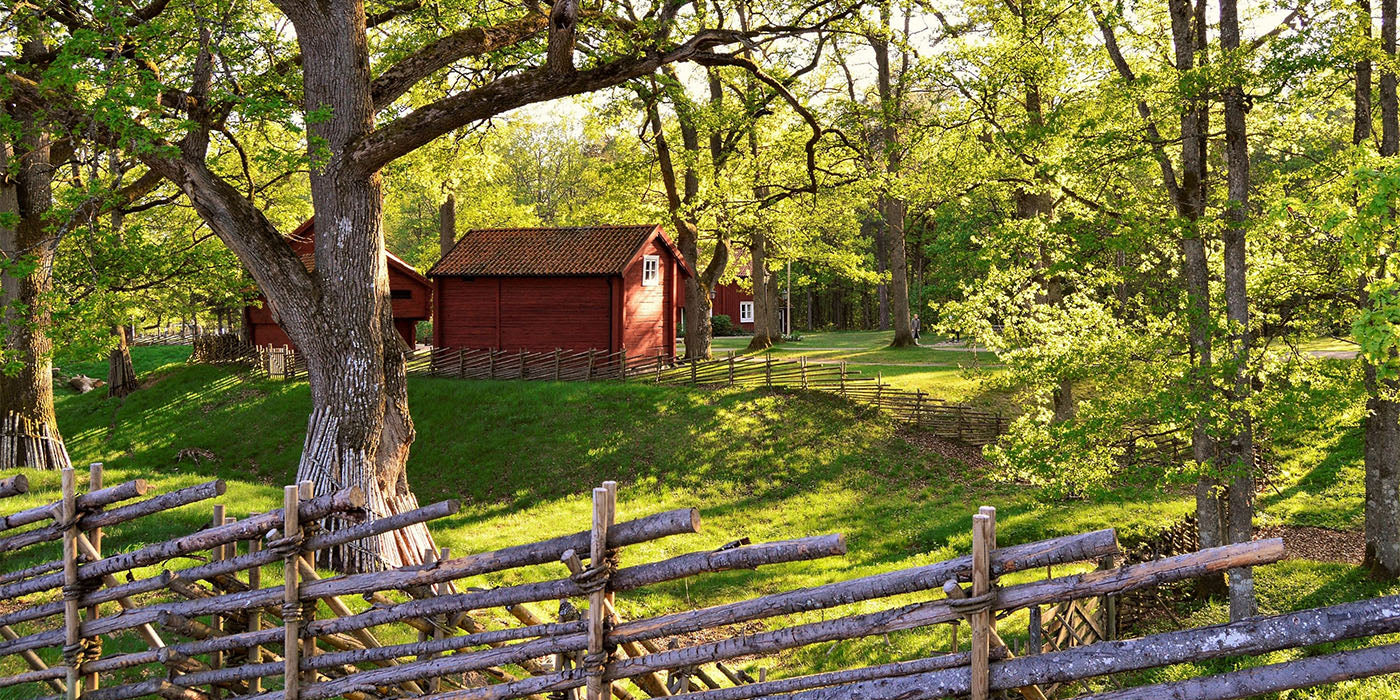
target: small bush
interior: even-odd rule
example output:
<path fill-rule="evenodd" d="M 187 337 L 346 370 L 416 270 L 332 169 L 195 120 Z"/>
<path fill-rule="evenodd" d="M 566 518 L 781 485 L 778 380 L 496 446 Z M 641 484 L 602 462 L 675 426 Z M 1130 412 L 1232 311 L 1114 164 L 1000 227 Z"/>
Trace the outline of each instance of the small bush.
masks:
<path fill-rule="evenodd" d="M 741 329 L 733 323 L 732 319 L 728 315 L 720 314 L 712 316 L 711 320 L 713 336 L 732 336 L 740 334 Z"/>

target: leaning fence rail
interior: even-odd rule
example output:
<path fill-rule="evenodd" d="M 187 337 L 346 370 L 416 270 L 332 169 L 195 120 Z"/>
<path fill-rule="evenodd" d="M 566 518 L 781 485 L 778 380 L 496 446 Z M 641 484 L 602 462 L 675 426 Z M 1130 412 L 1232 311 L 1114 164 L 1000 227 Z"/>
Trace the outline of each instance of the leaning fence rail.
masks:
<path fill-rule="evenodd" d="M 93 465 L 84 494 L 73 470 L 63 471 L 60 499 L 0 517 L 0 551 L 6 552 L 0 580 L 0 662 L 23 666 L 0 681 L 34 697 L 114 699 L 143 697 L 281 700 L 420 698 L 479 700 L 553 696 L 628 699 L 686 694 L 698 700 L 970 697 L 983 700 L 1004 689 L 1038 700 L 1059 683 L 1242 654 L 1255 654 L 1400 632 L 1400 596 L 1130 639 L 1090 638 L 1024 645 L 1005 614 L 1029 609 L 1028 639 L 1038 642 L 1051 630 L 1040 621 L 1070 603 L 1283 559 L 1281 539 L 1236 544 L 1119 566 L 1116 533 L 1104 530 L 1009 546 L 998 545 L 995 509 L 984 507 L 974 516 L 970 556 L 637 619 L 624 619 L 618 597 L 635 590 L 716 572 L 841 556 L 847 545 L 839 534 L 750 545 L 747 540 L 637 564 L 633 545 L 699 531 L 699 514 L 686 508 L 621 520 L 614 481 L 593 490 L 589 524 L 577 533 L 465 556 L 434 552 L 424 565 L 329 576 L 312 566 L 314 552 L 456 514 L 458 503 L 449 500 L 383 519 L 368 518 L 358 489 L 317 495 L 308 483 L 284 487 L 282 509 L 237 515 L 215 502 L 208 527 L 160 542 L 124 541 L 104 551 L 104 528 L 215 500 L 224 493 L 218 481 L 151 496 L 143 480 L 104 487 L 100 465 Z M 1155 686 L 1109 692 L 1103 698 L 1232 698 L 1398 671 L 1396 645 L 1365 648 Z M 970 626 L 969 641 L 900 661 L 776 679 L 754 678 L 737 664 L 816 644 L 940 626 Z M 0 479 L 0 505 L 29 490 L 26 479 Z M 1043 570 L 1047 578 L 999 586 L 1002 575 Z M 482 588 L 480 578 L 509 571 L 510 584 Z M 107 644 L 118 640 L 146 649 L 109 654 Z M 1083 573 L 1055 576 L 1046 569 L 1076 564 Z M 559 616 L 546 615 L 531 606 L 558 602 Z M 756 631 L 734 632 L 734 626 L 757 621 Z M 124 525 L 119 534 L 128 539 L 142 528 Z M 339 530 L 321 526 L 328 517 L 343 521 Z M 860 613 L 838 609 L 863 602 Z"/>

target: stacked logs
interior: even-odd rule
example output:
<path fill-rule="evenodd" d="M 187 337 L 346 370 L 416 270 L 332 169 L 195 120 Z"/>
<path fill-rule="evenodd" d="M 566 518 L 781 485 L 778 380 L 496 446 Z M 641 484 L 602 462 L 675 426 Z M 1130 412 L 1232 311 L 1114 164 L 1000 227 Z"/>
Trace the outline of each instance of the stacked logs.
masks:
<path fill-rule="evenodd" d="M 60 469 L 70 465 L 69 457 L 62 440 L 51 421 L 35 420 L 27 416 L 11 412 L 0 417 L 0 464 L 13 465 L 45 469 Z"/>
<path fill-rule="evenodd" d="M 324 578 L 311 563 L 315 552 L 455 514 L 459 505 L 449 500 L 395 516 L 326 530 L 325 518 L 352 519 L 363 512 L 364 496 L 355 488 L 317 496 L 309 482 L 285 487 L 282 509 L 235 518 L 219 503 L 207 528 L 144 547 L 133 541 L 104 554 L 101 528 L 221 495 L 218 482 L 146 498 L 144 481 L 103 488 L 100 467 L 93 468 L 87 493 L 78 494 L 75 473 L 65 471 L 62 500 L 4 516 L 7 546 L 34 559 L 0 575 L 0 617 L 0 662 L 15 656 L 29 668 L 0 679 L 0 687 L 46 685 L 60 697 L 300 700 L 406 697 L 480 699 L 567 697 L 595 700 L 692 695 L 698 700 L 761 698 L 928 698 L 967 694 L 981 700 L 1002 689 L 1042 700 L 1042 685 L 1243 653 L 1255 653 L 1400 631 L 1400 598 L 1387 598 L 1241 623 L 1089 645 L 1018 658 L 1003 639 L 998 622 L 1007 612 L 1129 591 L 1283 558 L 1282 541 L 1266 540 L 999 587 L 999 576 L 1100 559 L 1118 552 L 1115 532 L 1106 530 L 1005 547 L 997 543 L 995 510 L 984 507 L 974 518 L 972 555 L 946 561 L 641 619 L 624 619 L 620 597 L 630 591 L 713 572 L 803 561 L 845 554 L 840 534 L 750 545 L 745 541 L 646 563 L 628 562 L 627 547 L 699 531 L 698 513 L 688 508 L 620 521 L 615 482 L 594 489 L 588 530 L 465 557 L 433 552 L 423 565 Z M 777 654 L 804 646 L 959 623 L 971 625 L 971 648 L 886 664 L 758 682 L 729 665 L 741 658 Z M 1247 676 L 1228 674 L 1173 687 L 1183 698 L 1272 689 L 1385 672 L 1396 664 L 1383 650 L 1338 655 L 1330 674 L 1310 659 Z M 912 594 L 916 599 L 866 612 L 793 617 Z M 147 650 L 107 655 L 101 641 L 136 636 Z M 37 547 L 61 539 L 62 557 L 43 562 Z M 756 620 L 764 631 L 733 635 L 722 631 Z M 560 617 L 549 619 L 530 606 L 559 602 Z M 23 492 L 27 483 L 0 480 L 0 494 Z M 509 585 L 481 587 L 481 578 L 506 575 Z M 514 623 L 481 617 L 505 609 Z M 195 555 L 203 562 L 174 569 Z M 152 577 L 145 567 L 169 566 Z"/>

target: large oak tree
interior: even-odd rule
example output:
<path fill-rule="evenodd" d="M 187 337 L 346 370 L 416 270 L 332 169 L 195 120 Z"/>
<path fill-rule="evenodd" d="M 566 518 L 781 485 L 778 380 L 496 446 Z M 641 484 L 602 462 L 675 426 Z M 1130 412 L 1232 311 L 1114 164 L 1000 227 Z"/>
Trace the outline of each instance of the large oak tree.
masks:
<path fill-rule="evenodd" d="M 394 338 L 383 245 L 381 167 L 451 131 L 522 106 L 615 86 L 680 61 L 723 58 L 720 49 L 737 42 L 785 36 L 804 31 L 782 19 L 790 9 L 811 24 L 825 8 L 770 7 L 749 33 L 707 28 L 688 12 L 688 2 L 603 7 L 563 0 L 548 8 L 535 3 L 429 7 L 414 0 L 386 7 L 368 7 L 363 0 L 273 0 L 279 15 L 238 1 L 156 0 L 139 8 L 100 0 L 90 5 L 74 3 L 40 13 L 45 50 L 8 58 L 7 88 L 16 112 L 38 115 L 68 133 L 82 133 L 137 156 L 151 170 L 177 185 L 205 222 L 247 267 L 307 362 L 313 409 L 296 478 L 312 480 L 320 492 L 351 485 L 365 489 L 373 515 L 382 516 L 417 507 L 404 470 L 415 432 L 409 409 L 403 352 Z M 224 153 L 248 151 L 239 130 L 270 121 L 305 129 L 305 158 L 318 238 L 312 267 L 298 258 Z M 423 527 L 332 551 L 326 564 L 346 571 L 416 562 L 432 541 Z M 397 31 L 381 35 L 376 29 L 392 25 Z"/>

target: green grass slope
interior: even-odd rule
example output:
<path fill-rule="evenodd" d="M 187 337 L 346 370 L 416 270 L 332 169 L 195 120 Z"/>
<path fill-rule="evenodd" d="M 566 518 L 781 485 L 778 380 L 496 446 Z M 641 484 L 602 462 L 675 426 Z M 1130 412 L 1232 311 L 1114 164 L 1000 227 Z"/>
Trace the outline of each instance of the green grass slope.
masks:
<path fill-rule="evenodd" d="M 994 481 L 965 464 L 924 450 L 907 441 L 896 424 L 834 398 L 808 394 L 694 389 L 633 384 L 484 382 L 411 378 L 410 400 L 418 434 L 409 463 L 409 479 L 423 504 L 448 497 L 462 499 L 462 512 L 434 525 L 437 541 L 459 555 L 586 529 L 589 518 L 588 490 L 606 478 L 621 481 L 621 519 L 675 507 L 698 506 L 703 516 L 703 533 L 627 550 L 630 564 L 712 547 L 746 535 L 757 541 L 845 532 L 850 552 L 843 558 L 707 576 L 619 596 L 625 615 L 635 617 L 922 564 L 968 552 L 970 515 L 983 503 L 999 507 L 999 542 L 1010 544 L 1109 526 L 1125 536 L 1149 532 L 1180 519 L 1192 506 L 1183 495 L 1129 489 L 1082 501 L 1050 501 L 1033 489 Z M 293 480 L 310 401 L 306 384 L 245 379 L 230 369 L 183 365 L 178 350 L 140 348 L 135 357 L 146 388 L 123 400 L 61 391 L 56 404 L 74 463 L 105 462 L 110 483 L 143 476 L 162 491 L 218 477 L 230 484 L 224 501 L 234 516 L 277 506 L 281 485 Z M 810 648 L 744 665 L 769 667 L 779 675 L 935 653 L 948 647 L 948 629 L 932 630 Z M 1318 603 L 1316 586 L 1328 586 L 1330 596 L 1347 599 L 1391 590 L 1364 582 L 1346 564 L 1290 563 L 1262 570 L 1265 611 L 1283 611 Z M 208 506 L 193 506 L 136 527 L 115 528 L 107 540 L 110 552 L 191 530 L 208 522 Z M 496 585 L 561 573 L 545 567 L 493 576 L 473 585 Z M 1358 685 L 1371 695 L 1325 690 L 1317 697 L 1389 697 L 1389 685 L 1378 681 Z M 1025 637 L 1022 612 L 1002 622 L 1004 637 Z M 57 475 L 30 473 L 36 491 L 53 494 Z M 1192 612 L 1193 623 L 1219 621 L 1224 608 L 1212 606 Z M 64 370 L 99 375 L 101 370 L 70 362 Z M 880 607 L 860 604 L 825 616 Z M 817 612 L 784 622 L 822 619 Z"/>

